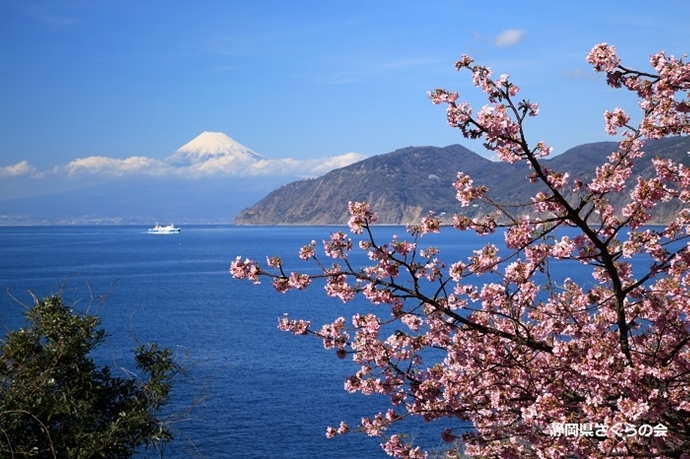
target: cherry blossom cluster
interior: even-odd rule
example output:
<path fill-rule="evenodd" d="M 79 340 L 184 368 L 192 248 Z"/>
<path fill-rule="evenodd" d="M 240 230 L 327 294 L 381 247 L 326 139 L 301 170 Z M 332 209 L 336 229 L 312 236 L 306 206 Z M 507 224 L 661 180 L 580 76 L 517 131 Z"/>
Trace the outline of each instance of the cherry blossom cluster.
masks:
<path fill-rule="evenodd" d="M 607 73 L 607 81 L 610 86 L 617 88 L 624 87 L 636 93 L 640 99 L 639 105 L 644 112 L 644 118 L 639 127 L 641 134 L 648 138 L 656 139 L 669 135 L 681 135 L 690 133 L 690 104 L 687 97 L 690 90 L 690 64 L 671 56 L 662 51 L 650 57 L 650 64 L 655 72 L 651 73 L 632 70 L 621 66 L 614 46 L 603 43 L 594 47 L 586 58 L 596 70 Z M 608 115 L 618 119 L 613 123 L 618 125 L 628 117 L 618 108 L 615 115 Z M 607 131 L 609 126 L 607 117 Z"/>
<path fill-rule="evenodd" d="M 456 181 L 454 182 L 454 186 L 457 192 L 456 199 L 460 202 L 461 206 L 466 207 L 470 205 L 473 200 L 481 198 L 490 190 L 485 186 L 473 186 L 473 180 L 467 175 L 462 172 L 458 172 Z"/>
<path fill-rule="evenodd" d="M 467 102 L 458 102 L 458 92 L 450 92 L 440 88 L 427 93 L 434 104 L 447 103 L 447 120 L 450 125 L 460 129 L 464 136 L 473 139 L 483 137 L 485 147 L 495 152 L 502 161 L 513 163 L 525 158 L 524 144 L 520 127 L 526 116 L 537 116 L 540 106 L 525 99 L 513 104 L 513 98 L 519 93 L 519 88 L 509 81 L 509 75 L 503 74 L 496 81 L 491 78 L 491 70 L 486 67 L 473 64 L 473 60 L 466 55 L 455 64 L 458 70 L 467 69 L 471 71 L 473 84 L 478 87 L 485 93 L 490 104 L 484 106 L 473 117 L 473 111 Z M 548 155 L 552 149 L 541 142 L 536 145 L 541 157 Z"/>
<path fill-rule="evenodd" d="M 632 168 L 644 158 L 645 140 L 688 133 L 690 69 L 683 61 L 659 52 L 650 59 L 653 70 L 647 73 L 624 68 L 613 46 L 604 43 L 594 47 L 587 57 L 595 70 L 606 73 L 609 86 L 631 90 L 640 98 L 641 122 L 634 127 L 625 111 L 616 108 L 604 115 L 606 131 L 621 138 L 618 146 L 589 177 L 578 178 L 544 167 L 539 161 L 552 151 L 542 140 L 532 144 L 526 137 L 528 117 L 538 115 L 538 104 L 516 99 L 520 91 L 505 74 L 493 80 L 491 71 L 464 55 L 455 68 L 470 72 L 472 83 L 485 93 L 489 104 L 475 112 L 457 93 L 439 89 L 429 94 L 433 103 L 448 105 L 447 122 L 469 138 L 478 138 L 503 161 L 527 163 L 535 190 L 532 200 L 521 205 L 503 205 L 492 199 L 490 190 L 460 171 L 454 185 L 463 208 L 474 202 L 491 209 L 482 217 L 454 214 L 452 229 L 485 235 L 503 229 L 504 244 L 487 243 L 446 264 L 439 249 L 424 243 L 428 234 L 447 230 L 432 212 L 407 229 L 407 238 L 395 235 L 386 244 L 376 240 L 371 229 L 377 216 L 366 202 L 349 202 L 349 233 L 364 238 L 356 245 L 344 231 L 334 231 L 320 249 L 315 240 L 302 247 L 296 256 L 317 266 L 317 274 L 287 273 L 280 258 L 268 257 L 265 270 L 257 262 L 239 257 L 230 265 L 231 276 L 256 282 L 267 277 L 278 292 L 313 287 L 317 278 L 327 294 L 348 303 L 359 296 L 376 307 L 375 312 L 360 313 L 316 327 L 306 320 L 279 317 L 279 329 L 296 334 L 315 336 L 339 358 L 351 357 L 357 369 L 343 384 L 346 391 L 388 396 L 390 408 L 361 419 L 357 426 L 344 422 L 325 431 L 329 438 L 357 431 L 382 438 L 382 450 L 397 458 L 425 458 L 428 454 L 406 436 L 394 431 L 412 416 L 429 422 L 444 419 L 439 438 L 447 442 L 449 455 L 461 452 L 471 457 L 533 458 L 542 457 L 653 457 L 690 459 L 690 205 L 690 168 L 668 159 L 652 159 L 653 176 L 636 177 Z M 593 420 L 603 426 L 664 426 L 663 435 L 553 435 L 554 425 L 585 426 Z M 660 202 L 677 201 L 682 209 L 663 227 L 646 227 Z M 571 273 L 573 265 L 588 269 L 588 281 L 576 283 Z M 355 249 L 366 253 L 364 266 L 353 266 Z"/>
<path fill-rule="evenodd" d="M 370 210 L 370 206 L 366 203 L 362 202 L 354 202 L 350 201 L 348 204 L 348 209 L 351 215 L 348 225 L 353 234 L 359 234 L 362 232 L 364 225 L 376 223 L 378 217 Z"/>
<path fill-rule="evenodd" d="M 256 284 L 260 284 L 259 276 L 262 272 L 258 264 L 254 261 L 247 259 L 244 260 L 239 256 L 231 263 L 230 270 L 232 276 L 237 279 L 250 279 Z"/>

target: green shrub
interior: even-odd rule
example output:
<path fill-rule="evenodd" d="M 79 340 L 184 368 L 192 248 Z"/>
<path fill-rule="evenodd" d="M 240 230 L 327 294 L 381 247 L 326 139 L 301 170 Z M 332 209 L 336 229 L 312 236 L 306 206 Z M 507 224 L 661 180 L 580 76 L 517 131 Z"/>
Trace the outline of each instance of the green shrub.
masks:
<path fill-rule="evenodd" d="M 161 415 L 161 410 L 169 401 L 174 377 L 180 370 L 168 348 L 159 348 L 156 344 L 138 345 L 134 351 L 138 377 L 128 374 L 123 377 L 112 376 L 109 366 L 98 367 L 89 353 L 105 341 L 106 336 L 98 317 L 77 312 L 64 304 L 60 296 L 51 296 L 36 303 L 24 313 L 30 325 L 15 331 L 11 331 L 0 344 L 0 457 L 63 458 L 130 458 L 138 448 L 150 446 L 160 451 L 172 437 Z"/>

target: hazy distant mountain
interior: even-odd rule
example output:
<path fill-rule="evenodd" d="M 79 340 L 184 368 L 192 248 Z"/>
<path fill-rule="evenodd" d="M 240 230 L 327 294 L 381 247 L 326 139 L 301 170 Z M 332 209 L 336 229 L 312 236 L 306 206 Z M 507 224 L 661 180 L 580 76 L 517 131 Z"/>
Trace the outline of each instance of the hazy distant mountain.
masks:
<path fill-rule="evenodd" d="M 487 210 L 480 207 L 461 208 L 455 197 L 455 191 L 452 185 L 459 170 L 471 176 L 476 184 L 486 184 L 491 190 L 490 196 L 499 202 L 512 203 L 528 202 L 537 189 L 525 178 L 530 172 L 526 165 L 491 162 L 459 145 L 444 147 L 411 147 L 367 159 L 343 168 L 334 170 L 318 178 L 290 183 L 272 192 L 253 206 L 242 211 L 233 222 L 240 225 L 345 224 L 348 218 L 347 201 L 367 201 L 378 214 L 380 223 L 398 224 L 416 222 L 430 211 L 449 216 L 456 212 L 476 217 Z M 556 170 L 570 173 L 571 177 L 591 178 L 596 166 L 605 162 L 607 156 L 618 147 L 616 142 L 602 142 L 581 145 L 545 161 L 543 166 Z M 690 137 L 680 137 L 647 142 L 645 158 L 634 169 L 635 173 L 649 178 L 653 170 L 650 159 L 656 156 L 668 157 L 690 166 Z M 677 204 L 661 206 L 657 214 L 658 220 L 665 220 L 678 211 Z M 614 203 L 622 206 L 622 201 Z"/>
<path fill-rule="evenodd" d="M 213 224 L 230 224 L 239 211 L 250 203 L 259 200 L 273 189 L 295 177 L 275 177 L 268 181 L 263 177 L 213 177 L 196 180 L 148 177 L 144 180 L 130 177 L 107 181 L 88 187 L 42 196 L 0 201 L 0 225 L 133 224 L 173 223 L 178 224 L 202 223 Z"/>
<path fill-rule="evenodd" d="M 240 210 L 282 184 L 298 179 L 298 174 L 265 176 L 246 174 L 227 175 L 261 165 L 268 160 L 222 133 L 216 132 L 204 132 L 174 152 L 163 161 L 144 159 L 149 168 L 139 172 L 131 170 L 132 161 L 95 157 L 76 160 L 70 163 L 73 167 L 61 175 L 57 173 L 41 178 L 23 178 L 6 179 L 3 184 L 4 196 L 0 195 L 0 225 L 73 224 L 116 224 L 125 223 L 152 224 L 156 222 L 193 223 L 230 223 Z M 17 185 L 34 187 L 38 192 L 20 198 L 11 198 L 12 180 Z"/>

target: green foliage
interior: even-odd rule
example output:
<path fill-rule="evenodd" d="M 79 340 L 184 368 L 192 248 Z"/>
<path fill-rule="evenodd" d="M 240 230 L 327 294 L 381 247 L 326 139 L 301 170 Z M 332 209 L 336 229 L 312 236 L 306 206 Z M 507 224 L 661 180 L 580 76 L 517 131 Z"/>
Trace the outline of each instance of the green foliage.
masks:
<path fill-rule="evenodd" d="M 135 362 L 140 374 L 139 379 L 112 376 L 109 366 L 98 367 L 89 355 L 91 351 L 104 342 L 106 335 L 98 317 L 79 313 L 66 306 L 58 295 L 38 301 L 25 314 L 30 326 L 9 333 L 0 346 L 0 457 L 65 458 L 130 458 L 137 448 L 152 446 L 160 450 L 172 437 L 160 415 L 162 409 L 169 401 L 174 377 L 181 369 L 172 359 L 172 351 L 154 344 L 140 345 L 135 349 Z"/>

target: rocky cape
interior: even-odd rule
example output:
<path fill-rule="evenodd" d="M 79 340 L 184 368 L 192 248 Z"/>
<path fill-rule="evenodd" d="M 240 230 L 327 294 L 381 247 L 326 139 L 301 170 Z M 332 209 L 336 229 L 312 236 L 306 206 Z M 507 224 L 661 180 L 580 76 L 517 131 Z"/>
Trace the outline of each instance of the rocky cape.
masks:
<path fill-rule="evenodd" d="M 378 222 L 384 224 L 401 224 L 414 223 L 432 211 L 447 221 L 456 213 L 472 217 L 485 214 L 490 208 L 481 206 L 462 208 L 456 199 L 453 184 L 459 171 L 471 176 L 476 185 L 483 184 L 490 188 L 490 197 L 497 202 L 508 204 L 525 203 L 544 186 L 527 181 L 530 170 L 526 164 L 493 162 L 458 144 L 442 148 L 430 146 L 403 148 L 387 154 L 371 157 L 346 167 L 334 170 L 318 178 L 297 181 L 287 184 L 272 192 L 252 206 L 241 211 L 233 222 L 237 225 L 318 225 L 346 223 L 349 217 L 347 209 L 348 201 L 367 201 L 379 217 Z M 581 145 L 543 161 L 543 166 L 556 171 L 565 172 L 584 181 L 593 176 L 596 166 L 603 164 L 609 154 L 617 149 L 617 142 L 600 142 Z M 690 137 L 676 137 L 647 142 L 644 157 L 638 161 L 628 184 L 629 189 L 637 176 L 651 177 L 654 171 L 651 161 L 654 157 L 669 158 L 690 166 Z M 653 223 L 662 223 L 672 218 L 682 207 L 675 199 L 656 208 Z M 619 210 L 630 198 L 625 192 L 612 197 L 612 202 Z"/>

